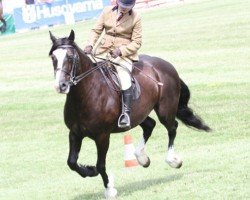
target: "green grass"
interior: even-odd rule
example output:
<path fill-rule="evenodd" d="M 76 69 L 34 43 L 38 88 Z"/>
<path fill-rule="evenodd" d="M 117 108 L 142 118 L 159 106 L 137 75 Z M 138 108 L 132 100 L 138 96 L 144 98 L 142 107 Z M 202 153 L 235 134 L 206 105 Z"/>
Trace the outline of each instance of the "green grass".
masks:
<path fill-rule="evenodd" d="M 250 110 L 250 21 L 249 2 L 241 0 L 237 1 L 233 0 L 205 0 L 194 3 L 187 3 L 170 7 L 159 8 L 141 13 L 143 20 L 143 46 L 139 52 L 161 57 L 171 62 L 176 68 L 182 78 L 188 85 L 192 93 L 190 105 L 213 129 L 212 133 L 197 132 L 180 124 L 175 144 L 176 149 L 184 161 L 182 169 L 171 169 L 164 161 L 168 140 L 165 129 L 158 123 L 147 145 L 147 152 L 151 159 L 151 166 L 147 169 L 139 167 L 130 170 L 123 167 L 124 159 L 123 134 L 112 135 L 110 147 L 107 158 L 107 170 L 115 175 L 115 185 L 118 190 L 118 199 L 122 200 L 151 199 L 155 200 L 176 199 L 250 199 L 250 182 L 249 178 L 250 168 L 249 153 L 250 147 L 249 126 Z M 0 164 L 0 199 L 69 199 L 73 200 L 92 199 L 102 199 L 104 190 L 101 177 L 89 178 L 84 179 L 69 169 L 66 163 L 68 152 L 68 131 L 63 122 L 63 107 L 66 96 L 57 94 L 53 87 L 53 75 L 52 64 L 48 54 L 51 44 L 49 37 L 48 30 L 35 30 L 29 32 L 0 37 L 0 50 L 1 54 L 0 73 L 0 148 L 1 155 Z M 50 28 L 57 37 L 67 36 L 72 28 L 76 33 L 76 41 L 82 48 L 95 21 L 91 20 L 73 25 L 62 26 Z M 85 164 L 96 164 L 96 151 L 94 142 L 89 139 L 84 139 L 79 162 Z M 136 128 L 131 131 L 136 146 L 141 134 L 141 128 Z M 150 114 L 156 119 L 154 112 Z"/>

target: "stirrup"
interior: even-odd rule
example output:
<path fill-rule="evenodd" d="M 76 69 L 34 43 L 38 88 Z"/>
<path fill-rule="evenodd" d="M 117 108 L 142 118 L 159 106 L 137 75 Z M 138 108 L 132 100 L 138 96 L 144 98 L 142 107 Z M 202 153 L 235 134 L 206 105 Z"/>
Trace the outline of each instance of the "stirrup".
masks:
<path fill-rule="evenodd" d="M 129 115 L 125 112 L 121 114 L 118 120 L 118 127 L 121 128 L 131 128 L 130 119 Z M 122 118 L 126 118 L 127 119 L 127 123 L 125 124 L 121 124 L 121 122 Z"/>

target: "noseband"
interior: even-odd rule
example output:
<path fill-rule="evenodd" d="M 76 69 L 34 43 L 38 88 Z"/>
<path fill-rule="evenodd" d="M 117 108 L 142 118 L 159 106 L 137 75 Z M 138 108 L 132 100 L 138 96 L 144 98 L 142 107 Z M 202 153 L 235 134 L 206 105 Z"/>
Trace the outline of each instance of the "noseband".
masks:
<path fill-rule="evenodd" d="M 75 46 L 69 45 L 61 45 L 57 47 L 60 48 L 73 48 L 73 56 L 67 56 L 68 61 L 69 60 L 72 60 L 72 68 L 70 73 L 65 70 L 61 69 L 65 74 L 69 75 L 70 77 L 69 85 L 71 86 L 76 85 L 83 79 L 101 67 L 97 65 L 91 68 L 85 72 L 79 75 L 76 75 L 77 69 L 79 66 L 80 62 L 80 58 L 78 53 L 74 47 Z M 61 70 L 60 69 L 56 69 L 59 70 Z"/>

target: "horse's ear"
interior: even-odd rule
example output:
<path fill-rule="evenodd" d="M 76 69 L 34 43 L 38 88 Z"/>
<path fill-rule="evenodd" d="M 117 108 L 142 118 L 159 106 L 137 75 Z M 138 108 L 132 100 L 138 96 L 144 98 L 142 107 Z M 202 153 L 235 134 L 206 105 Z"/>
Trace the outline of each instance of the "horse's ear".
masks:
<path fill-rule="evenodd" d="M 50 39 L 52 40 L 53 44 L 56 40 L 55 36 L 50 32 L 52 31 L 49 31 L 50 35 Z"/>
<path fill-rule="evenodd" d="M 72 29 L 68 38 L 69 40 L 74 41 L 75 37 L 75 34 L 73 30 Z"/>

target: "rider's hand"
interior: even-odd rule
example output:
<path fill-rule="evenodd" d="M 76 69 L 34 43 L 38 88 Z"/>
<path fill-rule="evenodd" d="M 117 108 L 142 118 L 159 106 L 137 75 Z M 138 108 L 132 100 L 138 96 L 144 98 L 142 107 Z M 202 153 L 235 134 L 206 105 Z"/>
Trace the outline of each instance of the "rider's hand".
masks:
<path fill-rule="evenodd" d="M 112 51 L 110 53 L 113 58 L 116 58 L 122 55 L 120 50 L 121 49 L 117 48 Z"/>
<path fill-rule="evenodd" d="M 93 49 L 94 48 L 90 45 L 86 46 L 84 49 L 84 53 L 87 54 L 91 54 Z"/>

